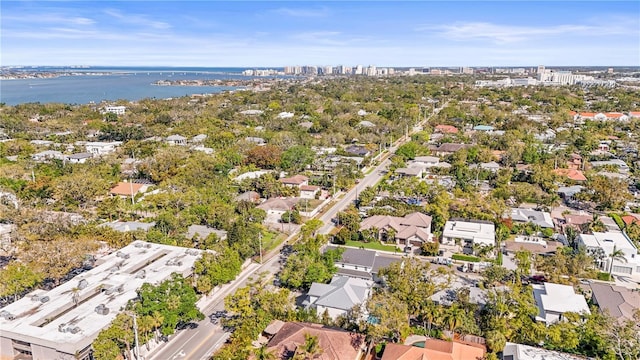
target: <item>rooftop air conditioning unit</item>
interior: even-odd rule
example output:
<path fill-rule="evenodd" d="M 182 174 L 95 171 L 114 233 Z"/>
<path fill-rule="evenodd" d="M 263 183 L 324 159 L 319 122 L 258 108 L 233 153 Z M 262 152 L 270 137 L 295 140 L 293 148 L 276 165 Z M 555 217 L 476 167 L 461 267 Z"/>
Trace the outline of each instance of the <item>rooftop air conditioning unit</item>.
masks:
<path fill-rule="evenodd" d="M 85 289 L 88 285 L 88 281 L 85 279 L 83 279 L 79 281 L 78 285 L 78 289 L 83 290 L 81 289 Z"/>

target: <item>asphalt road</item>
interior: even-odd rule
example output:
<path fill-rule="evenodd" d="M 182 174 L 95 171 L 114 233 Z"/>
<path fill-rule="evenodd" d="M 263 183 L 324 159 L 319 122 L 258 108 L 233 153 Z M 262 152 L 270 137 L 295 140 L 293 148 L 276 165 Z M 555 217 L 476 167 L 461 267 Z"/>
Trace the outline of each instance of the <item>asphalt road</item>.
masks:
<path fill-rule="evenodd" d="M 278 261 L 280 258 L 279 251 L 281 247 L 274 249 L 275 256 L 266 257 L 263 265 L 251 264 L 232 282 L 223 286 L 205 301 L 206 305 L 201 310 L 207 318 L 197 323 L 197 327 L 190 328 L 176 332 L 167 342 L 159 345 L 143 358 L 150 360 L 206 360 L 226 341 L 230 334 L 224 331 L 218 323 L 214 324 L 210 317 L 215 312 L 224 310 L 224 298 L 249 282 L 255 275 L 263 273 L 267 276 L 273 276 L 279 271 L 280 265 Z M 375 185 L 383 177 L 390 162 L 389 157 L 396 151 L 397 147 L 409 140 L 405 137 L 401 138 L 382 155 L 380 163 L 371 171 L 352 189 L 343 196 L 328 210 L 318 218 L 325 224 L 318 232 L 322 234 L 327 234 L 333 229 L 334 225 L 331 220 L 341 211 L 354 202 L 358 193 L 367 187 Z M 438 112 L 448 103 L 444 103 L 440 108 L 435 109 L 434 113 Z M 290 235 L 287 241 L 291 240 L 298 234 L 294 233 Z M 418 124 L 423 126 L 431 116 Z M 413 128 L 410 135 L 417 131 Z"/>
<path fill-rule="evenodd" d="M 214 324 L 210 315 L 224 310 L 224 299 L 227 295 L 231 294 L 251 281 L 259 274 L 265 273 L 266 276 L 271 276 L 277 273 L 280 267 L 279 261 L 279 254 L 268 259 L 262 265 L 254 263 L 250 265 L 231 283 L 224 286 L 204 301 L 204 307 L 200 310 L 206 315 L 205 319 L 197 323 L 197 327 L 187 329 L 179 331 L 170 338 L 168 342 L 161 344 L 144 358 L 148 360 L 188 360 L 209 359 L 214 352 L 225 343 L 230 334 L 222 329 L 218 321 Z"/>

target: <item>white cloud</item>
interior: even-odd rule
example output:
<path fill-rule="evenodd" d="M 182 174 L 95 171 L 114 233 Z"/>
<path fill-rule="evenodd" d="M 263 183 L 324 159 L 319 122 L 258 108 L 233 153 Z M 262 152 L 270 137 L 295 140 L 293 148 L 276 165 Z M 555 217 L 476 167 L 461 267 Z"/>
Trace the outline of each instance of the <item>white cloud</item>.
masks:
<path fill-rule="evenodd" d="M 430 32 L 442 37 L 452 40 L 463 41 L 487 40 L 499 44 L 511 43 L 525 41 L 545 37 L 577 35 L 586 36 L 611 35 L 622 35 L 630 33 L 627 27 L 619 23 L 607 23 L 606 26 L 600 26 L 580 24 L 546 25 L 536 26 L 504 25 L 485 22 L 460 22 L 449 25 L 422 26 L 415 29 L 418 31 Z"/>
<path fill-rule="evenodd" d="M 113 18 L 114 18 L 123 23 L 134 25 L 138 25 L 142 27 L 148 27 L 161 30 L 171 28 L 170 24 L 165 22 L 153 20 L 144 15 L 134 14 L 124 14 L 120 11 L 115 9 L 107 9 L 102 11 Z"/>
<path fill-rule="evenodd" d="M 282 15 L 293 17 L 326 17 L 329 13 L 328 8 L 324 7 L 317 9 L 310 9 L 288 8 L 279 8 L 272 11 L 276 13 Z"/>

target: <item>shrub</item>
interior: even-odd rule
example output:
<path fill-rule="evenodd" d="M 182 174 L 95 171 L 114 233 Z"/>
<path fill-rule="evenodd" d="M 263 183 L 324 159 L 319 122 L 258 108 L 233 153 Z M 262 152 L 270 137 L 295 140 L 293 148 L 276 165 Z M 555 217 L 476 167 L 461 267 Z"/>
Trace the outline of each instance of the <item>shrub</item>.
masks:
<path fill-rule="evenodd" d="M 473 256 L 461 254 L 456 254 L 452 255 L 452 257 L 453 260 L 457 260 L 471 262 L 480 262 L 480 258 Z"/>

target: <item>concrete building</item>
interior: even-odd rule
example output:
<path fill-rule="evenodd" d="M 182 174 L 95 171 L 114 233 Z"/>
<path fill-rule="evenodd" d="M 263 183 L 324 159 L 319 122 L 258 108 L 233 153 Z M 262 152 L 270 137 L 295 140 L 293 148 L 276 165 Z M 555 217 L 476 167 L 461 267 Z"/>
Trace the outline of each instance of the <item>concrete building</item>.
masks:
<path fill-rule="evenodd" d="M 583 357 L 575 355 L 545 349 L 521 344 L 507 342 L 503 352 L 502 360 L 586 360 Z"/>
<path fill-rule="evenodd" d="M 546 283 L 539 285 L 533 285 L 533 293 L 535 302 L 539 310 L 539 314 L 535 319 L 548 325 L 563 320 L 564 314 L 568 312 L 580 314 L 590 314 L 589 306 L 583 296 L 575 293 L 572 286 L 550 283 Z"/>
<path fill-rule="evenodd" d="M 87 152 L 93 154 L 93 156 L 100 156 L 109 154 L 115 152 L 118 147 L 123 143 L 119 141 L 114 141 L 112 142 L 87 142 L 84 144 Z"/>
<path fill-rule="evenodd" d="M 124 106 L 105 106 L 102 112 L 104 114 L 108 113 L 112 113 L 118 115 L 124 115 L 126 110 L 126 107 Z"/>
<path fill-rule="evenodd" d="M 37 290 L 18 301 L 0 309 L 0 359 L 23 358 L 37 360 L 64 359 L 91 359 L 91 345 L 101 330 L 109 326 L 112 320 L 119 314 L 129 301 L 137 297 L 137 290 L 145 283 L 157 284 L 169 278 L 173 272 L 186 276 L 191 275 L 193 265 L 201 251 L 193 249 L 136 241 L 118 251 L 99 259 L 93 269 L 49 291 Z M 74 302 L 74 294 L 78 295 Z"/>
<path fill-rule="evenodd" d="M 485 246 L 495 246 L 495 225 L 489 222 L 475 221 L 467 221 L 453 220 L 446 222 L 443 230 L 442 243 L 448 245 L 457 245 L 461 246 L 464 253 L 469 254 L 473 253 L 473 245 L 475 244 Z"/>
<path fill-rule="evenodd" d="M 601 270 L 607 272 L 611 269 L 612 274 L 629 276 L 631 275 L 640 274 L 640 256 L 637 249 L 629 238 L 622 232 L 612 231 L 606 232 L 593 232 L 593 234 L 580 234 L 577 239 L 582 245 L 586 246 L 587 250 L 592 253 L 598 254 L 596 262 Z M 612 260 L 610 256 L 614 250 L 621 251 L 624 255 L 624 260 L 616 259 Z"/>

